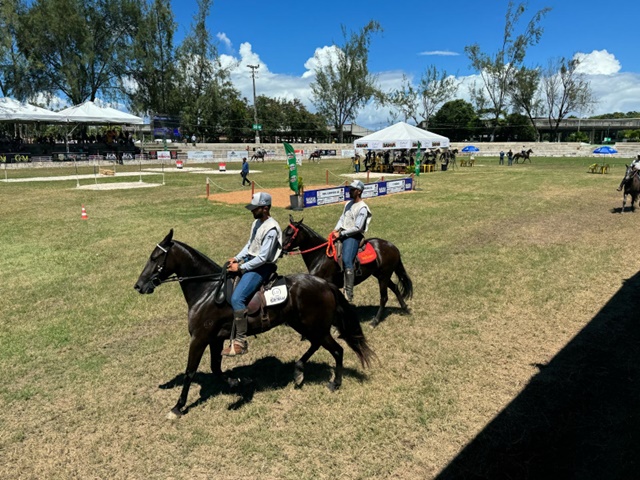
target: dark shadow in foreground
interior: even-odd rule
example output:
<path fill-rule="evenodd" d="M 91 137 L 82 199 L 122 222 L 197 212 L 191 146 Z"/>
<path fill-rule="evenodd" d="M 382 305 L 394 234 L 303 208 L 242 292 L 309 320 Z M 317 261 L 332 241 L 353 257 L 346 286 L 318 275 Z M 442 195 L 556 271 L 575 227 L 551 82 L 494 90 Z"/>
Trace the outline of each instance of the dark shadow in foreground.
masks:
<path fill-rule="evenodd" d="M 221 394 L 235 394 L 240 397 L 228 406 L 228 410 L 236 410 L 251 401 L 256 392 L 278 389 L 282 389 L 293 383 L 294 361 L 284 363 L 275 357 L 263 357 L 250 365 L 233 368 L 224 372 L 225 377 L 230 378 L 229 382 L 210 373 L 197 372 L 193 380 L 193 384 L 201 385 L 200 394 L 198 399 L 187 405 L 183 411 L 186 415 L 190 409 L 205 403 L 208 399 Z M 305 384 L 325 383 L 329 381 L 333 374 L 333 368 L 329 364 L 310 361 L 305 364 L 303 389 Z M 182 387 L 184 380 L 184 372 L 158 387 L 162 389 L 169 389 Z M 366 374 L 345 366 L 343 373 L 346 378 L 354 378 L 361 382 L 366 378 Z M 326 394 L 331 396 L 331 392 L 327 389 Z"/>
<path fill-rule="evenodd" d="M 624 282 L 622 287 L 590 322 L 547 365 L 537 365 L 540 371 L 517 397 L 467 445 L 436 478 L 447 479 L 640 479 L 640 272 Z"/>

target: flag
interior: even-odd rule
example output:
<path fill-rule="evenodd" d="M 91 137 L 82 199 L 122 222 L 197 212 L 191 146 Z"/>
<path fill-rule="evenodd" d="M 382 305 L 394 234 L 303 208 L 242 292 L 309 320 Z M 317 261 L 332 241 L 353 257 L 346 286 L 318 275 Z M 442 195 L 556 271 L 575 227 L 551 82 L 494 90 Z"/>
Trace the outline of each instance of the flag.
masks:
<path fill-rule="evenodd" d="M 290 187 L 295 193 L 297 196 L 299 193 L 298 178 L 296 157 L 294 148 L 289 144 L 283 142 L 284 147 L 286 155 L 289 172 L 289 183 Z"/>
<path fill-rule="evenodd" d="M 415 172 L 416 176 L 420 176 L 420 164 L 421 150 L 421 146 L 420 142 L 418 142 L 417 147 L 417 151 L 414 163 L 415 163 Z"/>

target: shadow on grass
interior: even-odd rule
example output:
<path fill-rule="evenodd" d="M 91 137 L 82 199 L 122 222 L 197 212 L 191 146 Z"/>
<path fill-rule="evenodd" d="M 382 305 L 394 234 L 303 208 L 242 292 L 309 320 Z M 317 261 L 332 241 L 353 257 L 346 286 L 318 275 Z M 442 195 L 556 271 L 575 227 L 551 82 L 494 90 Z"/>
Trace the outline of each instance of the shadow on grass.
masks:
<path fill-rule="evenodd" d="M 637 209 L 633 206 L 627 206 L 624 208 L 624 212 L 628 212 L 635 213 L 635 209 Z M 622 207 L 611 208 L 611 213 L 615 213 L 620 214 L 618 213 L 623 213 L 623 211 Z"/>
<path fill-rule="evenodd" d="M 358 314 L 360 318 L 360 323 L 371 323 L 375 317 L 379 308 L 379 305 L 369 305 L 365 306 L 360 306 L 356 307 Z M 383 316 L 379 324 L 383 324 L 389 316 L 394 314 L 399 315 L 411 315 L 400 307 L 392 306 L 386 306 L 383 313 Z"/>
<path fill-rule="evenodd" d="M 467 445 L 436 478 L 441 479 L 587 479 L 623 479 L 640 478 L 640 272 L 624 282 L 621 288 L 585 327 L 547 365 L 535 365 L 541 370 L 516 398 Z"/>
<path fill-rule="evenodd" d="M 237 410 L 251 401 L 256 392 L 281 389 L 293 384 L 294 361 L 284 363 L 275 357 L 270 356 L 261 359 L 250 365 L 237 367 L 224 372 L 224 378 L 198 371 L 194 377 L 190 393 L 194 393 L 193 384 L 200 385 L 200 397 L 195 401 L 184 408 L 183 413 L 204 403 L 211 398 L 221 394 L 234 394 L 240 396 L 237 400 L 227 406 L 228 410 Z M 305 384 L 327 383 L 331 380 L 333 373 L 333 364 L 310 362 L 305 364 L 303 389 Z M 159 389 L 174 389 L 183 386 L 185 374 L 181 373 L 164 384 L 159 385 Z M 350 377 L 362 381 L 366 379 L 366 375 L 354 369 L 344 367 L 343 374 L 346 379 Z M 327 395 L 332 394 L 327 388 Z"/>

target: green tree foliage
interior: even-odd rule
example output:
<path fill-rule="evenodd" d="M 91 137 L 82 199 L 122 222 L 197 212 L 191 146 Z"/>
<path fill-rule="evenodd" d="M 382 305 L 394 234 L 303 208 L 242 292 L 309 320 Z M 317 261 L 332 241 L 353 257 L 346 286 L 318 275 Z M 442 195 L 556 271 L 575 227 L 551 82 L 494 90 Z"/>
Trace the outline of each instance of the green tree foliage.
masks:
<path fill-rule="evenodd" d="M 424 128 L 428 128 L 431 116 L 446 102 L 454 97 L 458 88 L 455 78 L 447 74 L 445 70 L 439 71 L 435 65 L 430 65 L 422 74 L 418 85 L 414 87 L 409 79 L 404 75 L 401 88 L 390 92 L 386 97 L 386 102 L 390 104 L 402 114 L 404 120 L 412 119 L 417 124 L 423 123 Z"/>
<path fill-rule="evenodd" d="M 508 91 L 513 109 L 518 113 L 523 113 L 529 120 L 531 126 L 535 132 L 534 140 L 538 140 L 539 134 L 534 120 L 543 110 L 543 103 L 539 91 L 541 73 L 539 69 L 531 69 L 523 66 L 513 74 L 514 76 L 508 87 Z"/>
<path fill-rule="evenodd" d="M 564 57 L 550 61 L 542 76 L 542 89 L 545 106 L 545 110 L 549 125 L 557 137 L 560 122 L 571 112 L 579 112 L 590 109 L 594 102 L 589 82 L 577 70 L 580 61 L 576 59 L 569 60 Z"/>
<path fill-rule="evenodd" d="M 479 119 L 473 107 L 470 103 L 460 99 L 447 102 L 433 115 L 429 129 L 436 133 L 446 136 L 452 141 L 462 141 L 471 139 L 480 127 Z"/>
<path fill-rule="evenodd" d="M 312 94 L 312 100 L 319 113 L 332 123 L 339 135 L 339 142 L 343 142 L 343 127 L 349 120 L 353 121 L 362 107 L 372 98 L 380 93 L 376 87 L 376 78 L 368 71 L 368 61 L 369 49 L 372 35 L 383 30 L 377 21 L 371 21 L 358 32 L 352 32 L 348 39 L 346 30 L 343 25 L 342 30 L 345 41 L 343 45 L 339 46 L 335 49 L 336 58 L 324 59 L 318 59 L 318 64 L 315 69 L 315 81 L 311 84 Z"/>
<path fill-rule="evenodd" d="M 128 98 L 131 109 L 139 113 L 148 113 L 153 112 L 169 115 L 179 115 L 180 107 L 178 85 L 179 72 L 175 62 L 175 49 L 173 38 L 176 28 L 176 24 L 169 0 L 154 0 L 151 4 L 145 3 L 141 4 L 140 18 L 134 32 L 132 54 L 128 63 L 128 75 L 122 79 L 122 89 Z"/>
<path fill-rule="evenodd" d="M 589 117 L 595 119 L 613 119 L 636 118 L 640 118 L 640 112 L 635 111 L 631 111 L 626 113 L 620 112 L 610 113 Z"/>
<path fill-rule="evenodd" d="M 0 92 L 4 96 L 10 96 L 23 101 L 37 92 L 38 88 L 29 75 L 29 65 L 26 58 L 17 43 L 17 31 L 19 24 L 19 19 L 26 7 L 21 0 L 1 0 L 0 5 L 0 30 L 2 34 L 0 38 Z"/>
<path fill-rule="evenodd" d="M 41 80 L 47 78 L 47 85 L 42 89 L 51 94 L 61 92 L 74 104 L 95 99 L 99 92 L 105 99 L 117 96 L 119 80 L 126 74 L 126 66 L 132 41 L 131 35 L 140 16 L 139 2 L 132 0 L 34 0 L 20 17 L 17 32 L 17 44 L 29 62 L 31 77 Z"/>
<path fill-rule="evenodd" d="M 532 126 L 531 121 L 528 116 L 517 113 L 512 113 L 506 117 L 506 122 L 500 129 L 500 140 L 509 141 L 538 141 L 538 131 Z"/>
<path fill-rule="evenodd" d="M 503 34 L 502 43 L 495 53 L 485 53 L 477 43 L 465 47 L 465 52 L 470 60 L 472 67 L 480 73 L 481 81 L 471 87 L 470 92 L 473 100 L 479 110 L 486 108 L 493 126 L 493 135 L 498 128 L 500 118 L 505 117 L 509 86 L 514 79 L 514 75 L 523 64 L 528 47 L 537 44 L 543 32 L 540 22 L 551 8 L 544 8 L 535 13 L 525 27 L 523 32 L 517 35 L 515 31 L 518 24 L 526 10 L 526 3 L 520 3 L 516 5 L 510 1 L 507 9 Z"/>

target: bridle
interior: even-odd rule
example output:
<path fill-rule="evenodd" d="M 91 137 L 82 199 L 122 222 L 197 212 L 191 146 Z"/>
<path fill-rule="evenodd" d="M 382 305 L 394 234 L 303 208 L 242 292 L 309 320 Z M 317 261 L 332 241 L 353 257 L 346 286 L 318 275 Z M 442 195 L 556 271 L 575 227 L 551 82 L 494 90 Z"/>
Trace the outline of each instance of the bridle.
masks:
<path fill-rule="evenodd" d="M 215 280 L 219 280 L 226 277 L 224 273 L 216 274 L 209 274 L 185 277 L 179 277 L 175 275 L 170 276 L 165 279 L 161 279 L 160 275 L 164 269 L 165 269 L 169 251 L 173 244 L 166 249 L 158 244 L 155 246 L 163 252 L 164 257 L 161 265 L 158 266 L 155 273 L 151 277 L 149 280 L 156 288 L 162 284 L 172 282 L 181 282 L 189 280 L 205 278 L 210 278 Z"/>
<path fill-rule="evenodd" d="M 289 251 L 294 240 L 297 236 L 300 230 L 299 228 L 292 223 L 290 223 L 289 226 L 294 232 L 289 240 L 283 247 L 283 251 L 288 255 L 295 255 L 308 253 L 319 249 L 327 246 L 327 256 L 331 257 L 335 253 L 335 249 L 334 245 L 333 236 L 330 234 L 327 241 L 316 246 L 305 250 Z"/>

